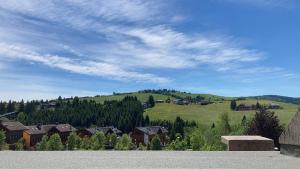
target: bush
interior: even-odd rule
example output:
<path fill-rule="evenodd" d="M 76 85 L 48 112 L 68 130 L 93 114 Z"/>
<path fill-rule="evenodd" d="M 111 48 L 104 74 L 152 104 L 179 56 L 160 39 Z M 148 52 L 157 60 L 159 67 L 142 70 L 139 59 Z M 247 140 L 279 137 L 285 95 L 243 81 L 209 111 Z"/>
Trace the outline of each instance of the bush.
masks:
<path fill-rule="evenodd" d="M 91 138 L 91 146 L 92 150 L 102 150 L 104 149 L 104 145 L 106 140 L 106 138 L 103 132 L 96 132 Z"/>
<path fill-rule="evenodd" d="M 247 131 L 247 134 L 252 135 L 258 135 L 269 138 L 274 140 L 274 143 L 276 147 L 280 147 L 279 140 L 279 138 L 284 129 L 284 128 L 281 124 L 280 126 L 280 122 L 277 116 L 275 116 L 274 112 L 267 111 L 263 109 L 262 109 L 257 112 L 256 113 L 254 118 L 250 124 L 250 125 Z"/>
<path fill-rule="evenodd" d="M 78 135 L 74 132 L 72 132 L 69 136 L 67 142 L 67 149 L 69 150 L 73 150 L 79 148 L 80 143 L 80 139 Z"/>
<path fill-rule="evenodd" d="M 48 136 L 44 135 L 42 138 L 41 142 L 40 142 L 36 145 L 36 149 L 40 151 L 46 151 L 48 148 Z"/>
<path fill-rule="evenodd" d="M 64 146 L 63 145 L 60 137 L 59 134 L 56 133 L 54 134 L 49 138 L 48 145 L 48 150 L 53 151 L 58 151 L 63 150 Z"/>
<path fill-rule="evenodd" d="M 161 143 L 160 139 L 158 135 L 156 135 L 156 136 L 152 138 L 150 145 L 151 150 L 162 150 Z"/>
<path fill-rule="evenodd" d="M 132 146 L 132 141 L 130 137 L 126 134 L 125 134 L 120 138 L 118 139 L 115 149 L 118 150 L 130 150 Z"/>
<path fill-rule="evenodd" d="M 81 139 L 80 145 L 80 149 L 83 150 L 90 150 L 91 148 L 91 141 L 89 137 L 85 137 Z"/>

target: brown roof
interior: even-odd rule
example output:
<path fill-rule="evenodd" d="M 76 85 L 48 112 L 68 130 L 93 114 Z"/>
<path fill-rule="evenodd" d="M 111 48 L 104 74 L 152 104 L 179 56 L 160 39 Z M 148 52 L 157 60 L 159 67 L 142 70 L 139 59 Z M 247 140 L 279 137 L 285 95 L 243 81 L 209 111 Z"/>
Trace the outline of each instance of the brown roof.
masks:
<path fill-rule="evenodd" d="M 21 123 L 16 121 L 2 121 L 1 124 L 3 127 L 10 131 L 17 131 L 24 130 L 28 129 Z"/>
<path fill-rule="evenodd" d="M 45 130 L 44 130 L 39 127 L 35 125 L 31 126 L 26 126 L 27 130 L 25 132 L 32 135 L 37 134 L 46 134 Z"/>
<path fill-rule="evenodd" d="M 76 130 L 76 128 L 75 128 L 69 124 L 51 124 L 47 125 L 43 125 L 37 126 L 39 125 L 31 126 L 26 126 L 27 128 L 26 132 L 29 134 L 45 134 L 47 133 L 54 128 L 60 132 L 62 133 L 67 132 L 77 131 Z"/>
<path fill-rule="evenodd" d="M 168 132 L 167 129 L 163 128 L 165 127 L 157 126 L 151 126 L 147 127 L 139 127 L 135 128 L 149 135 L 153 135 L 157 134 L 161 129 L 162 133 L 166 133 Z"/>

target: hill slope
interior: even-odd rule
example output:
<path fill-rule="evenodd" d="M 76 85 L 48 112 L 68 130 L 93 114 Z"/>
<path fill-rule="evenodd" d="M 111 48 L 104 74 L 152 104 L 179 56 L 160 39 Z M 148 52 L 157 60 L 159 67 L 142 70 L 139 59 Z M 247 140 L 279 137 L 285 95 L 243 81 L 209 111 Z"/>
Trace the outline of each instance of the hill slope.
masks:
<path fill-rule="evenodd" d="M 161 119 L 162 120 L 174 120 L 178 116 L 179 116 L 186 120 L 193 120 L 201 124 L 206 125 L 211 125 L 212 123 L 217 121 L 219 114 L 224 112 L 228 112 L 233 123 L 239 123 L 244 115 L 248 118 L 253 117 L 255 111 L 234 111 L 230 110 L 230 100 L 234 98 L 232 98 L 213 95 L 207 94 L 196 94 L 174 91 L 176 92 L 156 92 L 158 91 L 151 92 L 147 92 L 143 91 L 141 92 L 123 93 L 106 96 L 100 96 L 80 98 L 82 99 L 93 100 L 102 103 L 107 100 L 120 100 L 127 96 L 135 96 L 142 102 L 146 102 L 149 96 L 152 95 L 155 100 L 166 100 L 169 98 L 172 100 L 179 98 L 191 97 L 194 98 L 198 96 L 202 97 L 206 100 L 210 100 L 216 103 L 207 105 L 206 106 L 194 104 L 186 105 L 183 106 L 170 103 L 157 103 L 155 107 L 146 110 L 144 114 L 149 116 L 153 120 Z M 283 109 L 273 111 L 280 117 L 281 123 L 288 124 L 291 119 L 299 107 L 298 102 L 300 105 L 300 99 L 280 96 L 274 96 L 270 95 L 268 96 L 262 96 L 246 97 L 242 100 L 238 101 L 238 104 L 243 103 L 247 103 L 256 104 L 257 100 L 262 104 L 268 104 L 272 102 L 278 103 Z"/>

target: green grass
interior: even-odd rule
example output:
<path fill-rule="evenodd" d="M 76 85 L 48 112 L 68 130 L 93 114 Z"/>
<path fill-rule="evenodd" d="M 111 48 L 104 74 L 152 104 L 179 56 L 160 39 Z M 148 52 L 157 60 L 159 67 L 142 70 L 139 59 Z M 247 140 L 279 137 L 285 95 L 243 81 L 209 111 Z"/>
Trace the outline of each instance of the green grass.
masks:
<path fill-rule="evenodd" d="M 205 106 L 199 105 L 189 105 L 183 106 L 172 104 L 162 103 L 164 104 L 158 104 L 153 108 L 146 110 L 145 115 L 149 116 L 151 120 L 163 119 L 166 120 L 174 120 L 178 116 L 186 120 L 193 120 L 197 122 L 202 125 L 210 126 L 214 122 L 216 122 L 220 114 L 224 112 L 228 112 L 231 119 L 231 123 L 240 123 L 242 118 L 245 115 L 248 119 L 254 116 L 255 111 L 233 111 L 229 109 L 230 101 L 225 101 L 222 103 L 218 103 Z M 294 104 L 285 103 L 281 103 L 277 102 L 284 108 L 279 110 L 273 110 L 279 118 L 282 124 L 288 124 L 296 112 L 299 106 Z M 247 100 L 245 101 L 240 101 L 237 103 L 256 103 L 256 100 Z M 262 100 L 258 102 L 262 104 L 266 104 L 272 101 Z"/>
<path fill-rule="evenodd" d="M 146 102 L 151 94 L 155 100 L 166 100 L 169 96 L 164 95 L 160 94 L 158 94 L 150 93 L 152 94 L 146 93 L 132 93 L 130 94 L 123 94 L 117 95 L 101 96 L 95 97 L 83 98 L 81 99 L 95 100 L 96 102 L 103 103 L 104 101 L 113 100 L 121 100 L 126 96 L 135 96 L 142 102 Z M 173 99 L 175 98 L 171 97 L 169 98 Z"/>

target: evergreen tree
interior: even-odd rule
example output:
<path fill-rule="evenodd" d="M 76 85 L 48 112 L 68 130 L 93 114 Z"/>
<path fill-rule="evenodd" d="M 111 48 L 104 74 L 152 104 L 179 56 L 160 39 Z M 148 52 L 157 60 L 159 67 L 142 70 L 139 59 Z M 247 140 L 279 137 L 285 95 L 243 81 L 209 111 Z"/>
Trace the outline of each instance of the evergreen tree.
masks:
<path fill-rule="evenodd" d="M 258 101 L 257 100 L 256 107 L 255 105 L 256 110 L 262 109 L 262 107 Z"/>
<path fill-rule="evenodd" d="M 105 140 L 106 140 L 105 136 L 103 132 L 96 132 L 91 138 L 92 145 L 91 146 L 92 150 L 103 150 L 104 148 Z"/>
<path fill-rule="evenodd" d="M 279 138 L 284 129 L 284 128 L 281 124 L 280 126 L 280 122 L 277 116 L 272 112 L 265 110 L 262 109 L 257 112 L 256 113 L 254 118 L 250 124 L 250 125 L 247 131 L 247 134 L 252 135 L 258 135 L 269 138 L 274 140 L 274 143 L 276 147 L 280 147 L 279 140 Z"/>
<path fill-rule="evenodd" d="M 41 140 L 41 142 L 39 142 L 36 146 L 37 150 L 42 151 L 46 151 L 48 148 L 48 136 L 44 135 Z"/>
<path fill-rule="evenodd" d="M 114 133 L 110 135 L 110 141 L 109 142 L 110 146 L 114 148 L 116 146 L 117 140 L 118 139 L 116 134 Z"/>
<path fill-rule="evenodd" d="M 0 114 L 3 114 L 7 112 L 6 110 L 6 106 L 5 102 L 0 102 Z"/>
<path fill-rule="evenodd" d="M 49 138 L 48 145 L 48 150 L 53 151 L 58 151 L 63 150 L 63 145 L 61 141 L 61 139 L 59 135 L 59 134 L 56 133 L 54 134 Z"/>
<path fill-rule="evenodd" d="M 218 130 L 220 135 L 226 135 L 230 133 L 231 131 L 231 127 L 229 123 L 230 121 L 228 113 L 226 112 L 227 113 L 222 113 L 219 117 L 219 119 L 217 124 Z"/>
<path fill-rule="evenodd" d="M 215 123 L 213 123 L 211 127 L 211 129 L 214 129 L 215 127 Z"/>
<path fill-rule="evenodd" d="M 232 100 L 230 106 L 231 110 L 236 110 L 237 105 L 236 100 Z"/>
<path fill-rule="evenodd" d="M 7 105 L 7 112 L 14 112 L 15 110 L 15 102 L 13 102 L 10 100 Z"/>
<path fill-rule="evenodd" d="M 184 129 L 185 123 L 183 119 L 182 119 L 178 116 L 177 116 L 175 121 L 174 124 L 174 129 L 175 133 L 177 133 L 181 134 L 182 138 L 184 135 Z"/>
<path fill-rule="evenodd" d="M 26 114 L 24 112 L 20 112 L 19 114 L 18 112 L 17 119 L 18 121 L 22 123 L 26 123 Z"/>
<path fill-rule="evenodd" d="M 85 150 L 90 150 L 91 148 L 91 141 L 89 137 L 85 137 L 81 139 L 80 148 L 80 149 Z"/>
<path fill-rule="evenodd" d="M 150 144 L 151 150 L 162 150 L 161 142 L 159 136 L 155 135 L 157 136 L 153 137 Z"/>
<path fill-rule="evenodd" d="M 17 147 L 15 147 L 16 151 L 23 151 L 24 149 L 24 141 L 21 137 L 21 139 L 19 139 L 15 146 Z"/>
<path fill-rule="evenodd" d="M 2 130 L 0 130 L 0 150 L 4 150 L 6 146 L 6 139 L 5 132 Z"/>
<path fill-rule="evenodd" d="M 126 134 L 122 134 L 124 135 L 119 139 L 118 140 L 116 146 L 116 148 L 114 149 L 119 150 L 130 150 L 132 145 L 132 141 L 130 137 Z"/>
<path fill-rule="evenodd" d="M 145 123 L 145 126 L 149 126 L 150 124 L 150 120 L 148 115 L 146 115 L 144 123 Z"/>
<path fill-rule="evenodd" d="M 155 105 L 155 103 L 154 98 L 151 94 L 148 99 L 148 103 L 150 107 L 154 107 Z"/>
<path fill-rule="evenodd" d="M 68 136 L 67 145 L 67 149 L 69 150 L 73 150 L 77 148 L 78 148 L 79 143 L 77 142 L 80 142 L 80 138 L 78 136 L 75 132 L 73 132 Z"/>
<path fill-rule="evenodd" d="M 193 134 L 191 138 L 191 142 L 192 150 L 195 151 L 200 151 L 201 149 L 202 144 L 201 140 L 201 136 L 198 134 Z"/>
<path fill-rule="evenodd" d="M 18 111 L 19 112 L 24 112 L 25 110 L 25 105 L 23 100 L 23 98 L 19 104 Z"/>

